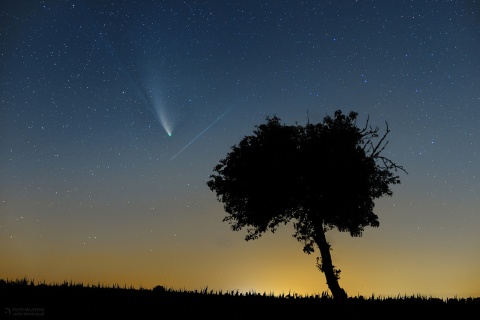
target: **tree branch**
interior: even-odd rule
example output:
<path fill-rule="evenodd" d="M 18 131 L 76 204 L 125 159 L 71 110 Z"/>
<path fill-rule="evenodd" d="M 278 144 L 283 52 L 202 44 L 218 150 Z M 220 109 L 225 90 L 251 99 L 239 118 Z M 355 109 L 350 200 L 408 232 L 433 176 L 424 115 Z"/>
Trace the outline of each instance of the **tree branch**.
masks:
<path fill-rule="evenodd" d="M 381 146 L 382 144 L 385 139 L 390 131 L 387 122 L 385 122 L 386 124 L 386 131 L 378 143 L 373 149 L 371 157 L 373 158 L 377 158 L 381 152 L 385 149 L 385 146 L 389 143 L 387 142 L 382 148 Z M 377 153 L 378 148 L 380 148 L 381 147 L 381 148 Z"/>

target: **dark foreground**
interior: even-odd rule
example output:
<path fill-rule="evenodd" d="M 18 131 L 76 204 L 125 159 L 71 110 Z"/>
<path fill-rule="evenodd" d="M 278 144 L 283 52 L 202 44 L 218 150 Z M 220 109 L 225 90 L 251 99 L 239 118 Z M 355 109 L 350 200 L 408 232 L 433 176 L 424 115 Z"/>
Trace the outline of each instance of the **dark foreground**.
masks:
<path fill-rule="evenodd" d="M 167 290 L 159 286 L 152 290 L 114 287 L 86 286 L 69 283 L 51 285 L 37 284 L 25 281 L 8 281 L 0 280 L 0 307 L 2 319 L 24 319 L 28 318 L 45 319 L 207 319 L 362 319 L 459 319 L 480 313 L 480 298 L 458 299 L 449 299 L 445 301 L 440 299 L 419 297 L 371 298 L 354 297 L 342 302 L 335 301 L 327 296 L 306 297 L 288 296 L 277 297 L 263 294 L 240 294 L 233 292 L 224 293 L 203 291 L 195 292 Z"/>

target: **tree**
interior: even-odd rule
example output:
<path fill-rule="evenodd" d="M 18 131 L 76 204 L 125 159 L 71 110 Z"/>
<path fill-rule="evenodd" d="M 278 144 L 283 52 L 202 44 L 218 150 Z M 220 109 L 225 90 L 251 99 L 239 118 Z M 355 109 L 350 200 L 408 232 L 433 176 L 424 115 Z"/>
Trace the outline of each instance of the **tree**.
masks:
<path fill-rule="evenodd" d="M 253 135 L 244 137 L 214 168 L 215 174 L 211 175 L 207 185 L 224 205 L 227 216 L 222 220 L 230 223 L 233 230 L 247 229 L 246 241 L 256 239 L 268 230 L 275 232 L 279 225 L 293 221 L 294 237 L 304 244 L 303 252 L 313 254 L 315 244 L 321 253 L 316 265 L 325 275 L 328 286 L 335 299 L 344 299 L 348 296 L 338 283 L 340 272 L 332 263 L 329 244 L 324 233 L 334 228 L 342 232 L 349 232 L 354 237 L 361 236 L 366 226 L 379 227 L 378 216 L 373 212 L 375 199 L 385 195 L 393 195 L 389 185 L 399 184 L 398 170 L 406 171 L 381 154 L 388 143 L 385 139 L 390 131 L 387 124 L 386 132 L 379 138 L 379 127 L 373 128 L 367 122 L 363 130 L 356 125 L 357 113 L 351 112 L 347 117 L 338 109 L 333 117 L 325 116 L 323 123 L 289 126 L 281 123 L 278 117 L 267 118 L 266 123 L 256 127 Z"/>

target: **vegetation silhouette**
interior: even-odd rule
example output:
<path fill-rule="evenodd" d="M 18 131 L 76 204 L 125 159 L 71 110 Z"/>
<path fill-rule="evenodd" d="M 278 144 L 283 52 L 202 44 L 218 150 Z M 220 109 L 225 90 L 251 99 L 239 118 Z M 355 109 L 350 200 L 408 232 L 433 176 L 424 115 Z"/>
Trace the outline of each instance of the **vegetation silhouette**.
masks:
<path fill-rule="evenodd" d="M 423 319 L 454 319 L 472 316 L 480 308 L 480 298 L 450 298 L 445 300 L 417 295 L 413 296 L 377 297 L 373 295 L 369 297 L 357 296 L 341 301 L 325 294 L 304 296 L 290 293 L 276 296 L 271 294 L 251 292 L 243 293 L 236 291 L 217 291 L 205 289 L 192 291 L 171 289 L 160 286 L 150 289 L 136 289 L 131 286 L 107 286 L 102 284 L 90 285 L 68 282 L 50 284 L 42 283 L 35 284 L 33 280 L 22 279 L 14 281 L 0 279 L 0 319 L 24 318 L 67 319 L 231 319 L 264 319 L 285 318 L 304 319 L 312 317 L 343 319 L 357 318 L 380 319 L 396 318 Z"/>
<path fill-rule="evenodd" d="M 338 109 L 333 117 L 325 116 L 323 123 L 292 126 L 281 124 L 279 117 L 266 118 L 266 123 L 256 127 L 253 135 L 244 137 L 213 170 L 217 173 L 206 183 L 224 205 L 227 216 L 222 220 L 229 222 L 233 230 L 247 229 L 246 241 L 256 239 L 268 230 L 275 232 L 279 225 L 293 221 L 295 232 L 293 236 L 304 245 L 303 251 L 308 254 L 313 253 L 316 244 L 320 252 L 316 267 L 324 274 L 329 288 L 335 299 L 347 299 L 347 294 L 339 285 L 340 270 L 334 267 L 330 253 L 331 247 L 324 234 L 335 227 L 342 232 L 348 231 L 354 237 L 361 236 L 366 226 L 379 227 L 378 216 L 373 212 L 375 199 L 385 195 L 393 195 L 390 186 L 401 183 L 397 171 L 407 171 L 382 154 L 388 143 L 386 138 L 390 131 L 387 124 L 385 133 L 380 137 L 378 127 L 370 127 L 368 119 L 364 128 L 359 128 L 356 124 L 357 113 L 351 112 L 346 116 Z"/>

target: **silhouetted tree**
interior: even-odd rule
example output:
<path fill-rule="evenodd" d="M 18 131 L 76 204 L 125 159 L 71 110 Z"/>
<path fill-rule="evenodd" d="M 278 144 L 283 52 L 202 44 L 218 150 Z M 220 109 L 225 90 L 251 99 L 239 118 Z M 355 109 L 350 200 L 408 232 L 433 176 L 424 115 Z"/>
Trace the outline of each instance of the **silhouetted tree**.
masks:
<path fill-rule="evenodd" d="M 340 272 L 332 263 L 330 252 L 331 248 L 325 237 L 325 232 L 334 228 L 342 232 L 348 231 L 353 236 L 361 236 L 365 226 L 379 227 L 378 216 L 373 212 L 375 199 L 385 195 L 393 195 L 389 185 L 399 184 L 400 180 L 396 172 L 404 169 L 381 154 L 388 143 L 385 139 L 389 132 L 388 125 L 383 136 L 379 137 L 379 128 L 372 128 L 367 122 L 365 128 L 358 128 L 356 124 L 357 113 L 352 112 L 346 117 L 339 109 L 332 118 L 326 115 L 322 123 L 290 126 L 281 124 L 279 117 L 267 118 L 266 123 L 256 127 L 254 135 L 243 138 L 214 169 L 216 174 L 211 175 L 207 184 L 212 191 L 216 192 L 218 200 L 223 202 L 227 216 L 222 220 L 229 222 L 234 231 L 247 227 L 246 240 L 256 239 L 267 230 L 274 232 L 281 223 L 287 224 L 292 219 L 295 232 L 293 236 L 304 245 L 303 251 L 308 254 L 314 252 L 314 244 L 318 246 L 321 258 L 317 258 L 317 266 L 325 275 L 329 287 L 335 299 L 343 299 L 348 296 L 338 283 Z"/>

